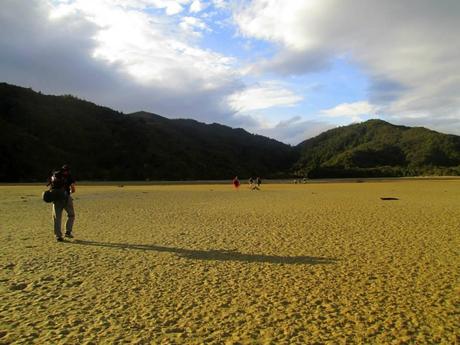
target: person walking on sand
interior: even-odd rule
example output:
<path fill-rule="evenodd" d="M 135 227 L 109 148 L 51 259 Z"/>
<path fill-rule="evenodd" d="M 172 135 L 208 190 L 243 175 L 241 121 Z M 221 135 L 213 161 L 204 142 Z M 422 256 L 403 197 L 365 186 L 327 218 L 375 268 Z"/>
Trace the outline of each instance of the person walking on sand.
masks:
<path fill-rule="evenodd" d="M 233 182 L 233 186 L 237 189 L 238 189 L 240 185 L 240 180 L 239 182 L 238 176 L 235 176 L 232 182 Z"/>
<path fill-rule="evenodd" d="M 260 179 L 258 176 L 256 179 L 252 179 L 251 190 L 260 190 L 259 185 L 260 187 Z"/>
<path fill-rule="evenodd" d="M 67 214 L 67 220 L 65 226 L 66 229 L 65 236 L 69 238 L 73 238 L 72 231 L 75 218 L 75 213 L 71 194 L 75 193 L 75 181 L 70 172 L 70 167 L 67 165 L 63 165 L 61 169 L 54 171 L 48 180 L 48 186 L 51 186 L 51 190 L 62 191 L 62 197 L 57 200 L 53 201 L 53 205 L 52 212 L 54 224 L 54 233 L 58 242 L 64 241 L 61 230 L 62 216 L 63 210 L 65 210 Z"/>

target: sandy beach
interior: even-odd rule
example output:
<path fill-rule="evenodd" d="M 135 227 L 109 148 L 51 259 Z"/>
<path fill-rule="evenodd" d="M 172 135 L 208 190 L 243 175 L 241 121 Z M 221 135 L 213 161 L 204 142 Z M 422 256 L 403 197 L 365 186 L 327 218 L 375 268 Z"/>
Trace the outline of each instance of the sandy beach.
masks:
<path fill-rule="evenodd" d="M 78 186 L 74 199 L 76 218 L 73 240 L 57 244 L 52 229 L 51 206 L 41 200 L 42 186 L 0 186 L 0 344 L 382 344 L 458 344 L 460 336 L 460 181 L 395 181 L 384 182 L 262 185 L 262 191 L 251 191 L 244 185 L 237 191 L 230 185 L 189 185 Z"/>

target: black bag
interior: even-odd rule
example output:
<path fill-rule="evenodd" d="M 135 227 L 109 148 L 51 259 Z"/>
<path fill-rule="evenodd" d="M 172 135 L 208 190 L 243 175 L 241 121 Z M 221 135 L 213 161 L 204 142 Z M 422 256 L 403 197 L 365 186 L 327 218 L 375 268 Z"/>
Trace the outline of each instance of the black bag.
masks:
<path fill-rule="evenodd" d="M 50 189 L 52 190 L 48 190 L 42 193 L 42 198 L 45 202 L 49 203 L 59 201 L 65 200 L 67 197 L 68 196 L 66 191 L 62 189 Z"/>
<path fill-rule="evenodd" d="M 53 201 L 52 198 L 52 194 L 50 190 L 49 190 L 42 192 L 42 197 L 43 201 L 45 201 L 47 203 L 51 203 Z"/>

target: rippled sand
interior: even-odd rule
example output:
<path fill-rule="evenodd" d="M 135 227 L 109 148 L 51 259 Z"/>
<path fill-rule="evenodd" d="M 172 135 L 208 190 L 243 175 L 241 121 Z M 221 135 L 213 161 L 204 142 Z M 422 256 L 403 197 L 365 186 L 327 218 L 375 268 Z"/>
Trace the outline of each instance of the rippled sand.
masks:
<path fill-rule="evenodd" d="M 408 181 L 290 185 L 263 185 L 261 191 L 251 191 L 244 186 L 237 192 L 229 185 L 159 186 L 80 186 L 75 195 L 76 223 L 74 240 L 61 243 L 54 242 L 50 206 L 40 200 L 41 186 L 0 186 L 0 344 L 97 344 L 101 343 L 208 344 L 457 344 L 459 339 L 460 301 L 460 180 L 449 181 Z"/>

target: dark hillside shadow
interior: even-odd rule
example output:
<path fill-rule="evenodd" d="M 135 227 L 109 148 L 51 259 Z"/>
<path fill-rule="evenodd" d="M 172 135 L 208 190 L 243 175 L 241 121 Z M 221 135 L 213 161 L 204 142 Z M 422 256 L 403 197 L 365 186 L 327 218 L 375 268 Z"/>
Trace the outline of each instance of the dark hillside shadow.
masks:
<path fill-rule="evenodd" d="M 280 256 L 257 254 L 247 254 L 241 253 L 235 250 L 198 250 L 152 245 L 117 243 L 100 242 L 80 240 L 76 240 L 68 243 L 79 245 L 113 248 L 163 252 L 174 253 L 184 258 L 202 260 L 231 261 L 235 261 L 251 263 L 293 264 L 306 264 L 310 265 L 323 264 L 331 264 L 336 262 L 337 259 L 321 257 L 299 256 Z"/>

